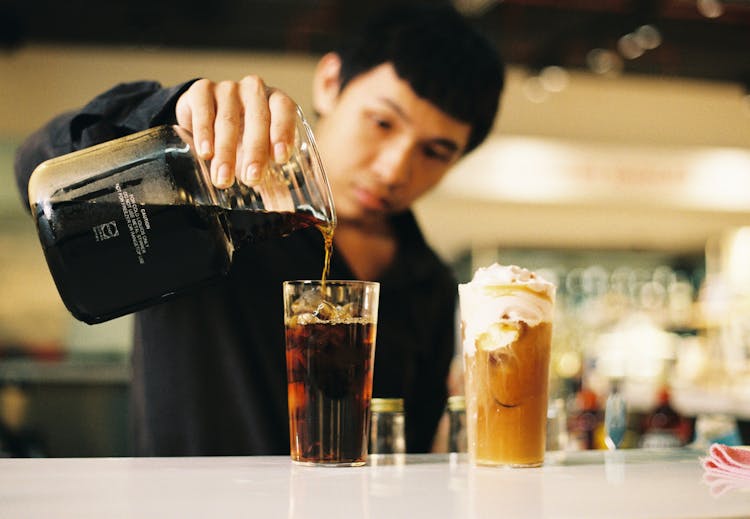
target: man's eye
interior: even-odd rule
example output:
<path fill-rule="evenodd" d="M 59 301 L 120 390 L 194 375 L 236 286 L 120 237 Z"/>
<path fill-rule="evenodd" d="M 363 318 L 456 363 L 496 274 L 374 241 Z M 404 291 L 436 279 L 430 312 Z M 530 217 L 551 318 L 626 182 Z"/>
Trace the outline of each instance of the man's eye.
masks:
<path fill-rule="evenodd" d="M 381 129 L 386 130 L 392 129 L 392 125 L 390 121 L 378 117 L 372 116 L 371 119 L 374 125 Z"/>
<path fill-rule="evenodd" d="M 445 152 L 444 150 L 433 147 L 427 146 L 423 148 L 423 152 L 426 157 L 444 162 L 448 162 L 450 159 L 450 154 Z"/>

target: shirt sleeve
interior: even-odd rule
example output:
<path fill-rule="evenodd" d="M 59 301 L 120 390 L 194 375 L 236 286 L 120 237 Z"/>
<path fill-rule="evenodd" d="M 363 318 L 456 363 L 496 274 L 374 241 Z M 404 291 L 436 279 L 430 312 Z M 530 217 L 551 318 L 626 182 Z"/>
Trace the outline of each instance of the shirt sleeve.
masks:
<path fill-rule="evenodd" d="M 192 80 L 167 89 L 153 81 L 143 81 L 120 84 L 94 98 L 80 110 L 68 112 L 57 116 L 26 139 L 16 151 L 14 167 L 18 189 L 26 208 L 30 208 L 27 189 L 29 178 L 36 167 L 45 160 L 156 126 L 163 124 L 172 124 L 176 122 L 175 107 L 178 97 L 196 80 Z"/>

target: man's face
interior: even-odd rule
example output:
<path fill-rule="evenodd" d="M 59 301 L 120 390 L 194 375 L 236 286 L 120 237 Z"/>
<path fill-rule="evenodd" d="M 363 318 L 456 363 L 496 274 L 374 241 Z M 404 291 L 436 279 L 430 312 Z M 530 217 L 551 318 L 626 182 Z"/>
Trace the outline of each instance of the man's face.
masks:
<path fill-rule="evenodd" d="M 337 214 L 340 219 L 360 221 L 382 220 L 389 214 L 407 209 L 418 198 L 436 185 L 462 154 L 470 134 L 470 125 L 449 116 L 427 101 L 418 97 L 406 81 L 399 78 L 391 64 L 383 64 L 353 79 L 336 98 L 328 110 L 321 110 L 321 117 L 316 127 L 316 137 L 333 193 Z"/>

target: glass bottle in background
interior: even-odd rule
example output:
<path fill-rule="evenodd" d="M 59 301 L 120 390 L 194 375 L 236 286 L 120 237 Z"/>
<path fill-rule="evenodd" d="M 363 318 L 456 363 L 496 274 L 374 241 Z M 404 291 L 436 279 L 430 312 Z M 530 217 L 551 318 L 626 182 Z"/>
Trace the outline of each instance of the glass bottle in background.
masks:
<path fill-rule="evenodd" d="M 731 415 L 723 413 L 701 413 L 696 418 L 694 439 L 690 447 L 707 450 L 712 443 L 720 443 L 725 445 L 734 446 L 742 445 L 742 439 L 736 418 Z"/>
<path fill-rule="evenodd" d="M 406 450 L 405 439 L 405 424 L 404 401 L 400 398 L 372 398 L 371 403 L 370 454 L 405 454 Z"/>
<path fill-rule="evenodd" d="M 627 408 L 625 400 L 620 388 L 620 380 L 614 379 L 610 385 L 610 392 L 606 400 L 604 416 L 604 430 L 605 436 L 604 441 L 608 450 L 615 450 L 621 447 L 627 431 Z"/>
<path fill-rule="evenodd" d="M 599 434 L 603 433 L 603 427 L 602 414 L 597 396 L 592 390 L 582 386 L 571 400 L 570 404 L 571 408 L 569 414 L 569 429 L 570 445 L 573 450 L 586 450 L 600 448 L 597 441 Z"/>
<path fill-rule="evenodd" d="M 466 404 L 464 395 L 455 395 L 449 397 L 447 403 L 447 409 L 449 420 L 448 452 L 455 453 L 460 453 L 467 452 L 466 411 Z"/>
<path fill-rule="evenodd" d="M 655 408 L 645 417 L 643 428 L 643 432 L 638 445 L 643 448 L 667 448 L 684 446 L 689 440 L 691 435 L 691 428 L 689 422 L 684 418 L 672 407 L 668 388 L 664 385 L 659 391 Z"/>

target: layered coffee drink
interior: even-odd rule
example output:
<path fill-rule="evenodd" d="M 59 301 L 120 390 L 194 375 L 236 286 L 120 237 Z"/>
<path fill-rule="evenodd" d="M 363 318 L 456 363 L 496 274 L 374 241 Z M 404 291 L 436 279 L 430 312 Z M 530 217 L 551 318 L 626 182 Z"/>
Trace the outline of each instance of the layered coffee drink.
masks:
<path fill-rule="evenodd" d="M 470 458 L 476 465 L 540 466 L 544 461 L 548 391 L 548 378 L 555 286 L 534 273 L 520 267 L 495 265 L 478 270 L 471 282 L 459 286 L 466 390 L 468 445 Z"/>

